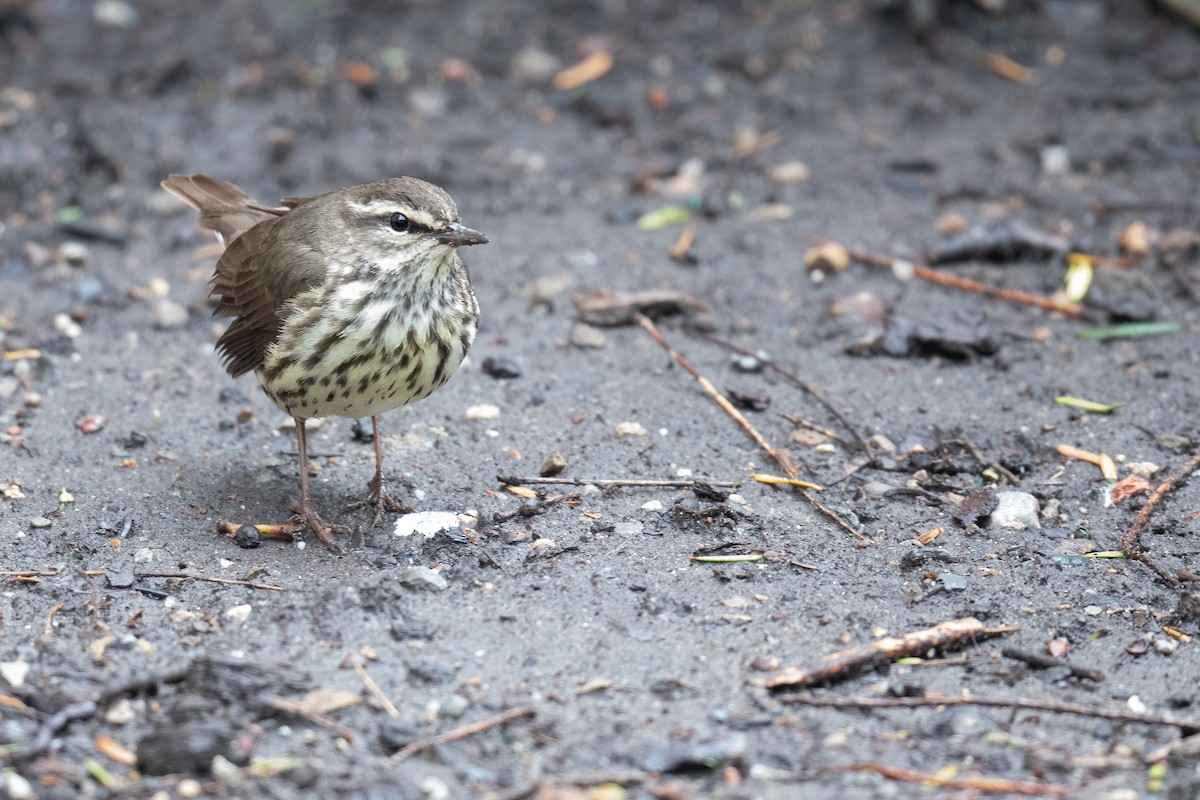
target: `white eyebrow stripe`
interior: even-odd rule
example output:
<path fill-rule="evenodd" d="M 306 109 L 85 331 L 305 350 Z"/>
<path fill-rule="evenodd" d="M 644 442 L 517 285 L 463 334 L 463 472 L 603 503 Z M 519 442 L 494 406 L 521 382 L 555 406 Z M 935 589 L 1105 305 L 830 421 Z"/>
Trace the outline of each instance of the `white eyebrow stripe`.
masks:
<path fill-rule="evenodd" d="M 351 200 L 348 205 L 361 216 L 380 216 L 397 212 L 405 214 L 412 222 L 421 227 L 433 229 L 441 227 L 435 218 L 422 210 L 409 207 L 397 202 L 384 199 L 376 199 L 364 203 Z"/>

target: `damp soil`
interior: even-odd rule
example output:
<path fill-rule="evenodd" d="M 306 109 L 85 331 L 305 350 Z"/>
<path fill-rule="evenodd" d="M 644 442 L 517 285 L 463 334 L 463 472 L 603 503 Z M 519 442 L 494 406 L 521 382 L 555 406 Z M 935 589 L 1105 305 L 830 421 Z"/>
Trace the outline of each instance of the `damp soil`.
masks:
<path fill-rule="evenodd" d="M 1112 457 L 1122 478 L 1139 470 L 1154 487 L 1196 453 L 1199 366 L 1196 250 L 1151 254 L 1128 269 L 1101 266 L 1081 317 L 910 280 L 859 263 L 815 281 L 803 260 L 813 236 L 917 262 L 946 242 L 937 229 L 1023 224 L 1094 255 L 1121 259 L 1118 237 L 1139 220 L 1153 233 L 1197 229 L 1200 174 L 1200 39 L 1185 22 L 1146 2 L 1013 2 L 1000 14 L 953 2 L 923 31 L 879 3 L 377 2 L 0 4 L 0 322 L 6 357 L 0 369 L 0 565 L 3 759 L 39 797 L 569 797 L 614 780 L 633 797 L 924 797 L 926 787 L 836 767 L 866 762 L 925 773 L 1042 783 L 1088 797 L 1132 797 L 1147 791 L 1148 756 L 1196 730 L 1071 714 L 966 706 L 870 711 L 797 705 L 755 683 L 824 654 L 965 617 L 1016 631 L 811 687 L 809 697 L 844 699 L 968 694 L 1200 718 L 1200 644 L 1200 619 L 1175 578 L 1199 571 L 1200 480 L 1182 481 L 1154 511 L 1140 538 L 1154 564 L 1079 556 L 1118 549 L 1147 495 L 1112 506 L 1097 466 L 1058 453 L 1059 443 Z M 264 202 L 402 174 L 442 184 L 492 244 L 465 251 L 484 318 L 469 362 L 431 399 L 382 417 L 386 473 L 396 494 L 420 511 L 453 512 L 459 526 L 432 536 L 397 536 L 394 518 L 344 508 L 364 497 L 374 455 L 350 420 L 328 419 L 310 437 L 317 506 L 350 528 L 343 555 L 275 540 L 244 550 L 217 525 L 287 521 L 297 490 L 294 436 L 251 378 L 229 379 L 212 349 L 218 329 L 204 292 L 216 251 L 193 217 L 157 187 L 177 170 L 234 179 Z M 719 389 L 746 397 L 748 421 L 791 459 L 858 539 L 798 493 L 749 478 L 783 471 L 638 325 L 580 330 L 572 298 L 583 290 L 676 290 L 706 305 L 716 339 L 761 352 L 826 398 L 841 419 L 780 373 L 743 362 L 680 316 L 657 318 L 664 337 Z M 940 267 L 947 272 L 1045 296 L 1063 287 L 1064 253 L 1017 249 Z M 553 450 L 565 457 L 564 478 L 737 482 L 733 497 L 676 486 L 611 487 L 525 484 L 534 497 L 511 493 L 497 476 L 534 477 Z M 974 491 L 1018 491 L 1037 499 L 1040 528 L 1005 529 L 958 502 Z M 1196 747 L 1158 756 L 1171 798 L 1200 792 Z M 1128 320 L 1179 322 L 1173 334 L 1111 340 L 1080 340 L 1082 330 Z M 575 89 L 554 89 L 554 74 L 601 50 L 613 54 L 611 71 Z M 683 227 L 645 225 L 647 212 L 690 207 L 696 231 L 688 259 L 667 256 Z M 508 720 L 388 763 L 402 747 L 509 712 Z M 1004 647 L 1063 656 L 1101 681 L 1003 656 Z M 1106 415 L 1055 403 L 1064 394 L 1124 406 Z M 725 564 L 692 560 L 711 553 L 762 558 Z M 863 314 L 831 312 L 858 293 Z"/>

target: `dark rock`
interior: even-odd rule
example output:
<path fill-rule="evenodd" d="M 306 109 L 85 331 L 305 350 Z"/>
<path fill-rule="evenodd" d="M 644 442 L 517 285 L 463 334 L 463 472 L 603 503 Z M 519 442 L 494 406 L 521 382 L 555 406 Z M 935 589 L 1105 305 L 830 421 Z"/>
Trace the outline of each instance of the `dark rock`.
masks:
<path fill-rule="evenodd" d="M 137 742 L 138 768 L 145 775 L 163 775 L 175 773 L 208 774 L 213 758 L 219 755 L 232 761 L 234 728 L 225 721 L 210 720 L 160 724 Z"/>
<path fill-rule="evenodd" d="M 489 357 L 485 358 L 482 364 L 482 368 L 485 374 L 497 379 L 515 379 L 521 376 L 521 369 L 518 363 L 513 359 L 501 357 Z"/>
<path fill-rule="evenodd" d="M 261 545 L 262 539 L 261 534 L 255 526 L 247 524 L 239 526 L 234 535 L 234 540 L 237 545 L 242 548 L 249 549 L 257 548 Z"/>

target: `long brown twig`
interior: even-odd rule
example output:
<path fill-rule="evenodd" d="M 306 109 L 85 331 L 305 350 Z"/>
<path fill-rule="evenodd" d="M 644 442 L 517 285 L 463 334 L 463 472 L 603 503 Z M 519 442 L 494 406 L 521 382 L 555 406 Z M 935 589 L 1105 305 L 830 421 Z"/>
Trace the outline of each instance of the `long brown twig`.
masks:
<path fill-rule="evenodd" d="M 777 374 L 810 396 L 829 412 L 850 434 L 864 451 L 870 461 L 874 462 L 875 455 L 869 441 L 853 427 L 840 411 L 813 387 L 763 353 L 746 348 L 712 335 L 706 335 L 705 338 L 735 352 L 756 358 Z"/>
<path fill-rule="evenodd" d="M 282 587 L 266 584 L 260 584 L 242 580 L 218 578 L 183 572 L 141 572 L 135 574 L 135 578 L 155 578 L 188 579 L 231 585 L 243 586 L 256 589 L 275 591 L 287 591 Z"/>
<path fill-rule="evenodd" d="M 554 484 L 578 486 L 592 485 L 597 486 L 658 487 L 681 487 L 688 488 L 701 484 L 722 488 L 733 488 L 739 485 L 734 482 L 702 481 L 694 480 L 652 480 L 630 479 L 599 479 L 540 477 L 524 477 L 497 475 L 498 482 L 508 485 L 543 484 Z"/>
<path fill-rule="evenodd" d="M 710 381 L 691 366 L 689 362 L 667 342 L 653 321 L 639 312 L 636 317 L 638 323 L 671 357 L 676 363 L 695 379 L 705 393 L 711 398 L 746 431 L 759 447 L 770 456 L 785 472 L 789 478 L 798 479 L 798 472 L 787 457 L 770 445 L 754 427 Z M 827 517 L 861 541 L 874 544 L 873 540 L 856 530 L 844 519 L 829 508 L 807 489 L 802 487 L 794 487 L 805 499 Z"/>
<path fill-rule="evenodd" d="M 536 713 L 534 709 L 527 707 L 519 707 L 473 723 L 451 730 L 428 739 L 412 743 L 400 749 L 387 760 L 385 767 L 391 767 L 430 747 L 456 741 L 524 717 L 533 717 Z"/>
<path fill-rule="evenodd" d="M 830 772 L 874 772 L 890 779 L 913 783 L 919 783 L 942 788 L 963 789 L 993 793 L 1016 794 L 1040 797 L 1066 797 L 1077 793 L 1080 788 L 1056 784 L 1048 784 L 997 778 L 979 777 L 949 778 L 873 762 L 862 762 L 825 768 Z"/>
<path fill-rule="evenodd" d="M 929 282 L 944 286 L 994 297 L 1008 301 L 1059 312 L 1074 317 L 1079 316 L 1082 312 L 1082 305 L 1070 301 L 1008 289 L 951 274 L 926 266 L 915 263 L 911 265 L 913 275 Z M 847 248 L 847 253 L 855 260 L 868 265 L 893 270 L 901 260 Z M 813 237 L 817 243 L 828 243 L 832 241 L 822 237 Z"/>
<path fill-rule="evenodd" d="M 1161 483 L 1150 496 L 1123 537 L 1121 543 L 1121 548 L 1127 558 L 1138 558 L 1144 553 L 1140 540 L 1141 533 L 1153 512 L 1165 496 L 1186 480 L 1188 476 L 1200 466 L 1200 454 L 1197 454 L 1184 463 L 1177 471 Z"/>
<path fill-rule="evenodd" d="M 850 698 L 838 697 L 818 697 L 798 693 L 789 695 L 779 695 L 777 699 L 786 703 L 816 707 L 850 708 L 867 710 L 876 709 L 934 707 L 958 705 L 969 705 L 1010 709 L 1041 711 L 1099 718 L 1121 722 L 1166 726 L 1179 728 L 1185 731 L 1200 732 L 1200 719 L 1090 707 L 1077 704 L 1021 698 L 991 697 L 987 696 Z"/>

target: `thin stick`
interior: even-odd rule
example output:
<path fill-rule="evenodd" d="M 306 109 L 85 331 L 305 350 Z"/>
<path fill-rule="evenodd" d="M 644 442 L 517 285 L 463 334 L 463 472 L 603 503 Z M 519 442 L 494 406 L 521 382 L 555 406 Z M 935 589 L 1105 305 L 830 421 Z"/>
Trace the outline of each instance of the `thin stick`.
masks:
<path fill-rule="evenodd" d="M 390 757 L 384 767 L 391 767 L 430 747 L 450 743 L 477 734 L 518 719 L 536 715 L 534 709 L 526 707 L 519 707 L 468 725 L 463 726 L 425 740 L 412 743 L 402 748 Z"/>
<path fill-rule="evenodd" d="M 751 356 L 761 361 L 777 374 L 810 396 L 829 412 L 855 439 L 871 461 L 875 460 L 873 449 L 865 437 L 860 434 L 849 422 L 840 411 L 817 390 L 794 374 L 760 352 L 751 350 L 709 334 L 707 339 L 740 354 Z M 785 416 L 786 419 L 793 420 Z"/>
<path fill-rule="evenodd" d="M 1029 699 L 981 696 L 963 697 L 903 697 L 869 698 L 818 697 L 799 694 L 777 696 L 781 702 L 817 707 L 869 709 L 937 707 L 959 705 L 970 705 L 1003 708 L 1013 710 L 1033 710 L 1099 718 L 1121 722 L 1168 726 L 1195 732 L 1200 730 L 1200 719 L 1189 719 L 1172 716 L 1089 707 L 1077 704 Z"/>
<path fill-rule="evenodd" d="M 825 771 L 838 772 L 873 772 L 894 780 L 940 787 L 1010 794 L 1017 794 L 1041 797 L 1063 797 L 1075 794 L 1079 791 L 1078 787 L 983 777 L 947 778 L 932 774 L 871 762 L 864 762 L 840 766 L 830 767 Z"/>
<path fill-rule="evenodd" d="M 160 578 L 191 579 L 229 585 L 237 585 L 257 589 L 276 591 L 286 591 L 283 587 L 240 580 L 219 578 L 180 572 L 144 572 L 135 574 L 135 578 Z"/>
<path fill-rule="evenodd" d="M 675 362 L 695 379 L 706 393 L 742 427 L 761 448 L 775 460 L 790 478 L 798 479 L 797 471 L 790 461 L 771 446 L 733 405 L 730 401 L 719 392 L 708 379 L 696 371 L 665 339 L 653 321 L 639 312 L 636 317 L 638 322 L 657 343 L 665 349 Z M 873 540 L 853 528 L 843 518 L 836 514 L 805 488 L 795 487 L 797 491 L 811 504 L 845 530 L 862 541 L 874 544 Z"/>
<path fill-rule="evenodd" d="M 913 274 L 921 279 L 940 285 L 994 297 L 1012 302 L 1024 304 L 1077 317 L 1082 313 L 1082 306 L 1074 302 L 998 287 L 978 281 L 950 274 L 919 264 L 912 264 Z M 847 248 L 848 255 L 862 263 L 891 270 L 895 268 L 898 259 L 868 253 Z M 813 237 L 819 243 L 827 243 L 831 241 L 822 237 Z"/>
<path fill-rule="evenodd" d="M 1161 483 L 1150 496 L 1123 537 L 1121 543 L 1121 548 L 1128 558 L 1144 552 L 1139 539 L 1143 529 L 1156 508 L 1165 496 L 1179 485 L 1194 471 L 1200 466 L 1200 454 L 1197 454 L 1181 466 L 1176 472 Z"/>
<path fill-rule="evenodd" d="M 648 480 L 626 479 L 585 479 L 542 477 L 522 477 L 497 475 L 498 482 L 508 485 L 541 484 L 551 484 L 581 486 L 588 485 L 607 486 L 654 487 L 693 487 L 699 484 L 706 484 L 710 486 L 725 488 L 735 488 L 740 484 L 733 482 L 701 481 L 691 480 Z"/>
<path fill-rule="evenodd" d="M 354 663 L 353 668 L 371 694 L 380 704 L 388 715 L 393 718 L 400 718 L 400 712 L 390 700 L 383 692 L 375 680 L 368 674 L 363 666 L 358 663 Z"/>

